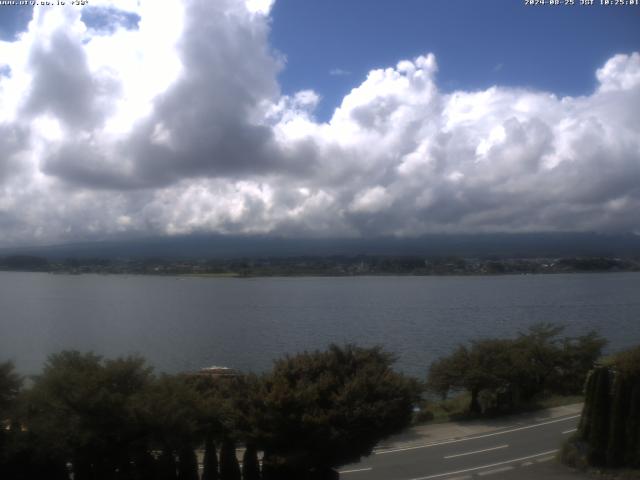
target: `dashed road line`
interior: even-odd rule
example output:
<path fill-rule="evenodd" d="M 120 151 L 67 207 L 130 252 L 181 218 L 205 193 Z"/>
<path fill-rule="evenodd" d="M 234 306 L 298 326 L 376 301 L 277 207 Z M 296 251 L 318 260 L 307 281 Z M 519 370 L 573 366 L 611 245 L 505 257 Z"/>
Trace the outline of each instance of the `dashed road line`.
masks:
<path fill-rule="evenodd" d="M 474 471 L 483 470 L 489 468 L 520 462 L 522 461 L 544 456 L 547 456 L 551 454 L 555 454 L 558 450 L 552 450 L 543 452 L 536 454 L 518 458 L 504 461 L 482 466 L 474 467 L 456 471 L 437 474 L 414 478 L 410 480 L 426 480 L 460 474 Z"/>
<path fill-rule="evenodd" d="M 535 460 L 537 463 L 541 463 L 549 461 L 554 459 L 556 457 L 552 455 L 550 456 L 549 456 L 541 458 Z"/>
<path fill-rule="evenodd" d="M 577 428 L 572 428 L 574 429 L 571 429 L 561 432 L 563 435 L 566 434 L 572 433 L 577 431 Z"/>
<path fill-rule="evenodd" d="M 450 455 L 444 457 L 445 459 L 449 459 L 470 455 L 480 453 L 497 450 L 500 449 L 508 448 L 510 446 L 506 444 L 490 448 L 479 450 L 468 452 L 458 454 Z"/>
<path fill-rule="evenodd" d="M 345 474 L 362 472 L 371 471 L 372 469 L 372 467 L 367 467 L 369 468 L 365 468 L 348 470 L 339 471 L 338 473 L 341 474 Z"/>
<path fill-rule="evenodd" d="M 478 471 L 478 476 L 482 476 L 500 473 L 514 469 L 514 467 L 512 466 L 506 466 L 504 467 L 498 468 L 490 470 L 479 472 Z"/>

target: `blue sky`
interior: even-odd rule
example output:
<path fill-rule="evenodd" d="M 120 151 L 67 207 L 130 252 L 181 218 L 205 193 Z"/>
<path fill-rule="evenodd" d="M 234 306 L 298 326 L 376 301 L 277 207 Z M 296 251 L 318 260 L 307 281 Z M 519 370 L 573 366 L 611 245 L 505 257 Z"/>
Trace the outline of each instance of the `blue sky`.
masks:
<path fill-rule="evenodd" d="M 326 119 L 343 96 L 363 80 L 369 70 L 393 65 L 399 60 L 430 52 L 436 55 L 439 66 L 439 86 L 446 90 L 484 88 L 496 84 L 541 89 L 561 95 L 579 95 L 591 93 L 596 83 L 594 71 L 614 54 L 637 50 L 640 46 L 640 7 L 587 6 L 524 6 L 520 0 L 454 0 L 440 1 L 418 0 L 279 0 L 273 9 L 272 44 L 288 58 L 286 67 L 279 77 L 285 93 L 311 87 L 324 97 L 317 112 L 320 119 Z M 350 74 L 346 75 L 329 75 L 336 68 Z"/>
<path fill-rule="evenodd" d="M 640 232 L 640 6 L 528 6 L 518 0 L 161 0 L 91 0 L 90 6 L 0 7 L 0 245 L 58 243 L 121 237 L 206 233 L 300 237 L 413 237 L 431 233 Z"/>
<path fill-rule="evenodd" d="M 29 21 L 31 18 L 33 8 L 28 6 L 2 6 L 0 9 L 0 40 L 9 40 L 14 39 L 15 35 L 25 30 Z"/>

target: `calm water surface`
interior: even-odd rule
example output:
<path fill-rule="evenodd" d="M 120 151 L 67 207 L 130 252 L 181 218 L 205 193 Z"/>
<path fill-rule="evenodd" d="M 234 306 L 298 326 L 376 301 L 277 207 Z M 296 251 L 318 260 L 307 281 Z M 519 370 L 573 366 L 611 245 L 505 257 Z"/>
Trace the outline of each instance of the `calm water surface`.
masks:
<path fill-rule="evenodd" d="M 568 334 L 579 334 L 595 328 L 610 341 L 610 351 L 640 343 L 640 273 L 458 277 L 257 278 L 253 279 L 132 276 L 64 275 L 0 272 L 0 360 L 12 359 L 22 373 L 38 373 L 47 355 L 64 349 L 91 350 L 107 356 L 141 353 L 160 371 L 175 372 L 218 364 L 256 372 L 268 369 L 274 359 L 286 353 L 325 347 L 329 343 L 355 342 L 365 346 L 380 344 L 398 355 L 398 369 L 423 377 L 431 361 L 467 340 L 490 336 L 511 336 L 534 322 L 549 321 L 566 325 Z"/>

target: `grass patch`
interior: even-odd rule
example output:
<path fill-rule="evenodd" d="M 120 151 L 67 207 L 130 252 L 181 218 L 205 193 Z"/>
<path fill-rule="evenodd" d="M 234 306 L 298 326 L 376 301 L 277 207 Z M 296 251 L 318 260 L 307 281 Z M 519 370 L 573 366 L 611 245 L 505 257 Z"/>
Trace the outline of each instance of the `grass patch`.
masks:
<path fill-rule="evenodd" d="M 481 418 L 493 418 L 516 413 L 523 413 L 579 403 L 584 402 L 584 397 L 580 395 L 567 396 L 555 395 L 549 395 L 535 399 L 529 402 L 517 405 L 516 408 L 506 411 L 497 412 L 493 411 L 482 414 L 471 414 L 468 410 L 470 402 L 470 393 L 464 392 L 441 401 L 437 401 L 425 400 L 420 406 L 420 411 L 415 413 L 413 423 L 415 424 L 442 423 L 452 421 L 460 421 L 471 420 Z"/>
<path fill-rule="evenodd" d="M 537 398 L 530 402 L 521 405 L 515 410 L 518 412 L 522 411 L 522 412 L 539 410 L 575 404 L 584 402 L 584 396 L 580 395 L 572 395 L 568 396 L 556 395 L 548 395 L 543 397 Z"/>
<path fill-rule="evenodd" d="M 441 423 L 450 421 L 454 418 L 464 414 L 468 409 L 471 396 L 467 393 L 463 393 L 438 402 L 426 401 L 422 403 L 420 412 L 415 415 L 414 424 L 437 423 Z"/>

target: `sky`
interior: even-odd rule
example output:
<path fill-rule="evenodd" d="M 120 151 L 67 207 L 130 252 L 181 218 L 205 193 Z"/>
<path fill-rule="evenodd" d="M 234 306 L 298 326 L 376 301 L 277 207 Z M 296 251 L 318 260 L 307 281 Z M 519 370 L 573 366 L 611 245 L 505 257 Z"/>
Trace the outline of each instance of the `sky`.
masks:
<path fill-rule="evenodd" d="M 589 232 L 640 233 L 640 6 L 609 5 L 530 5 L 514 0 L 340 0 L 91 0 L 86 6 L 0 6 L 0 246 L 33 245 L 132 237 L 209 233 L 331 238 L 388 236 L 411 237 L 434 233 Z"/>

